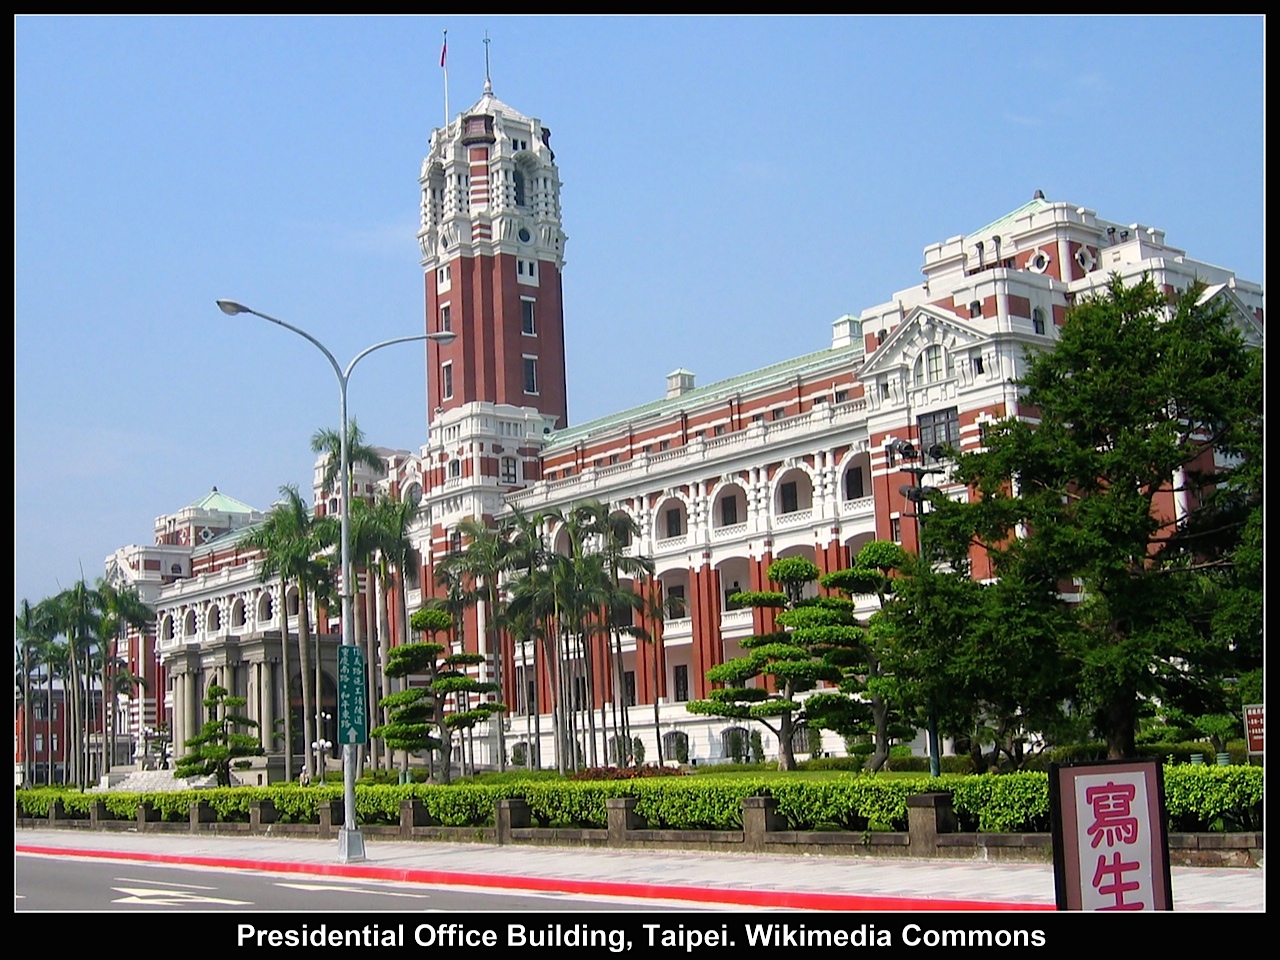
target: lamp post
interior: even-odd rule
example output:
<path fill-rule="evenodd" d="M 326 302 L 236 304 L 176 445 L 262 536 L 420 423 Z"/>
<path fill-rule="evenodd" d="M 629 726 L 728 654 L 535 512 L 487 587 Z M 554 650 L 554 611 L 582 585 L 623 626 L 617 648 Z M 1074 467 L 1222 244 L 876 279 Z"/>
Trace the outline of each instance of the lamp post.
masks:
<path fill-rule="evenodd" d="M 901 471 L 911 475 L 914 483 L 900 487 L 899 492 L 916 506 L 914 512 L 908 515 L 915 520 L 916 532 L 916 551 L 918 556 L 923 556 L 921 539 L 924 519 L 924 507 L 930 494 L 938 488 L 922 484 L 925 476 L 946 471 L 939 467 L 928 468 L 923 465 L 925 454 L 938 464 L 946 451 L 941 444 L 932 444 L 927 452 L 918 450 L 911 442 L 895 441 L 895 449 L 906 461 L 920 458 L 921 466 L 903 467 Z M 939 739 L 936 708 L 931 698 L 926 711 L 926 725 L 931 777 L 940 777 Z"/>
<path fill-rule="evenodd" d="M 304 338 L 322 352 L 330 364 L 338 380 L 340 396 L 340 436 L 341 620 L 342 646 L 354 646 L 353 623 L 353 581 L 350 566 L 350 484 L 349 470 L 347 396 L 349 378 L 356 364 L 371 352 L 393 344 L 429 340 L 444 346 L 453 341 L 457 334 L 444 331 L 392 338 L 372 345 L 361 351 L 343 369 L 328 348 L 311 334 L 286 322 L 230 300 L 220 299 L 216 304 L 227 316 L 248 313 L 284 328 Z M 356 744 L 343 743 L 344 823 L 338 834 L 338 857 L 341 862 L 363 861 L 365 857 L 363 837 L 355 820 L 355 786 Z"/>

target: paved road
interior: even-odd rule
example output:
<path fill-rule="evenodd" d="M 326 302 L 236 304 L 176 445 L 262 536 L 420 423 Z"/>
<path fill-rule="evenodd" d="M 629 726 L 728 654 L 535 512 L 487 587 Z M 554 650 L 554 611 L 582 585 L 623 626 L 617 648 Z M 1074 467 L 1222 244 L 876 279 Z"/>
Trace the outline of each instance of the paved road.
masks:
<path fill-rule="evenodd" d="M 365 864 L 337 864 L 337 842 L 301 839 L 195 836 L 59 830 L 21 830 L 15 836 L 15 850 L 49 855 L 206 866 L 317 877 L 393 881 L 439 887 L 662 900 L 673 909 L 715 905 L 719 907 L 838 910 L 1051 910 L 1054 900 L 1052 869 L 1047 865 L 960 861 L 932 861 L 595 849 L 370 840 Z M 1173 877 L 1175 909 L 1182 911 L 1265 911 L 1265 869 L 1173 868 Z"/>

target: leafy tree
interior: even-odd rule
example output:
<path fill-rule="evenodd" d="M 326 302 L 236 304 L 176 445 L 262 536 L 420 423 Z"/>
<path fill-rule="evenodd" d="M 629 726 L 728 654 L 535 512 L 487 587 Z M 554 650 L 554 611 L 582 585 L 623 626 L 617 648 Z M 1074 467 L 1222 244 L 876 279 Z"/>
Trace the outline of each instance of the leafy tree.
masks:
<path fill-rule="evenodd" d="M 712 690 L 708 699 L 685 704 L 690 713 L 758 721 L 772 731 L 779 740 L 779 770 L 795 769 L 793 738 L 796 725 L 806 718 L 808 707 L 796 699 L 797 694 L 812 689 L 818 681 L 840 682 L 851 649 L 861 641 L 862 632 L 855 622 L 852 602 L 832 597 L 802 598 L 805 586 L 819 579 L 818 566 L 805 558 L 793 557 L 774 561 L 766 575 L 783 590 L 737 593 L 730 599 L 743 605 L 778 609 L 777 622 L 784 631 L 758 635 L 741 641 L 747 654 L 708 669 L 707 679 L 726 686 Z M 853 705 L 849 698 L 836 694 L 825 697 L 814 706 L 812 722 L 816 725 L 840 723 L 834 716 L 842 704 Z M 749 681 L 758 677 L 772 682 L 768 685 L 746 686 Z M 744 756 L 747 745 L 739 747 Z"/>
<path fill-rule="evenodd" d="M 1068 313 L 1053 348 L 1030 355 L 1021 385 L 1027 419 L 1007 419 L 986 432 L 985 449 L 958 457 L 953 478 L 972 488 L 970 502 L 962 504 L 934 495 L 930 525 L 952 554 L 972 544 L 988 554 L 995 573 L 1042 593 L 1070 588 L 1079 602 L 1058 601 L 1070 627 L 1060 633 L 1042 632 L 1036 638 L 1043 657 L 1064 658 L 1075 672 L 1075 700 L 1087 710 L 1111 757 L 1132 756 L 1138 716 L 1153 699 L 1211 686 L 1232 643 L 1261 651 L 1260 621 L 1246 601 L 1234 610 L 1211 597 L 1214 578 L 1245 572 L 1251 542 L 1250 501 L 1260 507 L 1261 360 L 1230 324 L 1226 310 L 1205 299 L 1200 287 L 1169 297 L 1147 280 L 1127 288 L 1117 276 L 1102 293 L 1083 299 Z M 1201 529 L 1211 516 L 1214 537 Z M 1227 623 L 1213 624 L 1214 612 L 1225 615 Z M 1217 487 L 1227 493 L 1200 495 Z"/>
<path fill-rule="evenodd" d="M 257 728 L 258 722 L 232 711 L 245 706 L 247 701 L 242 697 L 231 696 L 227 689 L 216 684 L 210 686 L 203 704 L 212 717 L 203 724 L 200 734 L 186 741 L 185 745 L 193 750 L 178 761 L 174 773 L 180 778 L 215 775 L 218 786 L 231 786 L 231 768 L 244 765 L 244 758 L 264 755 L 264 750 L 257 735 L 241 732 L 241 728 Z"/>

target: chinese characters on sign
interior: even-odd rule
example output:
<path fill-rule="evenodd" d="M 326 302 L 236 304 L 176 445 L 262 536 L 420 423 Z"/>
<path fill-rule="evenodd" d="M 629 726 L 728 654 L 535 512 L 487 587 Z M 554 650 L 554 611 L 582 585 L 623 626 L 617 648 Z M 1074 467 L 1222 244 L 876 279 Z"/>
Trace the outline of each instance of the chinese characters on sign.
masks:
<path fill-rule="evenodd" d="M 1264 754 L 1264 704 L 1252 704 L 1243 706 L 1248 754 L 1252 755 Z"/>
<path fill-rule="evenodd" d="M 1171 908 L 1165 828 L 1161 814 L 1161 776 L 1155 760 L 1055 767 L 1051 774 L 1054 827 L 1055 876 L 1060 908 L 1103 911 L 1135 911 Z"/>
<path fill-rule="evenodd" d="M 1117 775 L 1114 779 L 1107 775 L 1076 778 L 1077 810 L 1084 814 L 1082 821 L 1089 823 L 1079 839 L 1082 872 L 1093 874 L 1083 890 L 1083 910 L 1134 910 L 1151 909 L 1151 832 L 1142 830 L 1139 821 L 1134 815 L 1135 801 L 1141 810 L 1147 807 L 1145 783 L 1140 774 Z"/>
<path fill-rule="evenodd" d="M 341 744 L 362 744 L 368 741 L 367 706 L 365 663 L 362 650 L 358 647 L 350 645 L 339 646 L 338 721 L 338 739 Z"/>

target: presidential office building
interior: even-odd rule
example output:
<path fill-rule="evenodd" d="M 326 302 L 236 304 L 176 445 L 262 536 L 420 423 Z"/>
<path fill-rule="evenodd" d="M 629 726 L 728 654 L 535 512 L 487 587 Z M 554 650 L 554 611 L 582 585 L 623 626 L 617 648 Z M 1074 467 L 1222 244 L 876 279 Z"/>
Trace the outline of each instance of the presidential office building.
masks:
<path fill-rule="evenodd" d="M 494 519 L 515 508 L 528 516 L 595 499 L 634 518 L 642 532 L 629 549 L 653 559 L 668 613 L 654 645 L 625 638 L 622 683 L 598 670 L 593 707 L 629 708 L 630 727 L 652 759 L 662 737 L 667 758 L 682 739 L 692 760 L 714 762 L 727 757 L 730 721 L 688 714 L 683 703 L 707 695 L 707 668 L 739 655 L 741 639 L 772 627 L 770 611 L 734 607 L 729 598 L 735 591 L 768 589 L 766 570 L 779 557 L 806 556 L 824 572 L 845 568 L 863 544 L 879 538 L 917 548 L 900 444 L 973 450 L 982 444 L 984 424 L 1024 413 L 1011 381 L 1023 373 L 1026 350 L 1050 345 L 1070 303 L 1118 275 L 1131 284 L 1145 274 L 1170 292 L 1202 281 L 1206 297 L 1222 300 L 1254 343 L 1263 338 L 1263 288 L 1172 247 L 1156 226 L 1102 219 L 1092 209 L 1041 195 L 979 228 L 924 247 L 923 268 L 903 263 L 902 275 L 922 277 L 857 314 L 831 320 L 830 348 L 705 385 L 686 369 L 673 370 L 650 403 L 581 424 L 568 423 L 562 285 L 566 238 L 561 221 L 560 182 L 549 128 L 496 99 L 488 83 L 480 100 L 433 134 L 421 171 L 420 247 L 425 281 L 426 332 L 452 331 L 452 343 L 427 342 L 428 442 L 416 453 L 387 450 L 388 476 L 357 475 L 354 496 L 382 490 L 422 505 L 413 535 L 423 566 L 404 586 L 409 612 L 436 594 L 435 566 L 462 542 L 457 526 L 468 518 Z M 267 726 L 299 705 L 300 677 L 281 674 L 277 604 L 284 603 L 294 629 L 297 599 L 258 578 L 258 559 L 235 544 L 260 516 L 247 507 L 224 530 L 190 546 L 186 560 L 157 555 L 164 572 L 186 563 L 181 575 L 154 587 L 162 701 L 156 705 L 179 744 L 197 722 L 200 693 L 215 676 L 247 697 L 250 711 Z M 551 682 L 530 641 L 506 637 L 491 651 L 483 603 L 467 612 L 461 647 L 487 656 L 475 673 L 490 680 L 501 656 L 508 749 L 540 732 L 543 764 L 554 755 L 551 720 L 530 715 L 553 702 Z M 374 631 L 379 610 L 397 620 L 398 599 L 362 577 L 357 610 Z M 324 691 L 332 691 L 338 611 L 322 611 Z M 476 762 L 495 764 L 496 731 L 480 727 Z M 337 510 L 337 498 L 316 482 L 317 510 Z M 548 545 L 566 551 L 566 533 L 547 524 Z M 929 481 L 957 498 L 966 495 L 939 473 Z M 1174 517 L 1189 506 L 1169 495 L 1159 508 Z M 842 753 L 840 741 L 828 735 L 821 748 Z M 765 752 L 776 755 L 777 745 L 765 731 Z"/>

